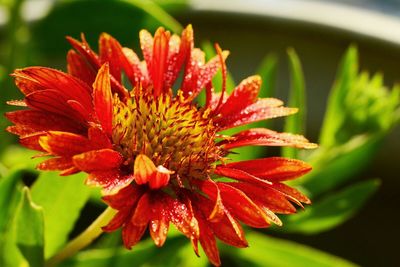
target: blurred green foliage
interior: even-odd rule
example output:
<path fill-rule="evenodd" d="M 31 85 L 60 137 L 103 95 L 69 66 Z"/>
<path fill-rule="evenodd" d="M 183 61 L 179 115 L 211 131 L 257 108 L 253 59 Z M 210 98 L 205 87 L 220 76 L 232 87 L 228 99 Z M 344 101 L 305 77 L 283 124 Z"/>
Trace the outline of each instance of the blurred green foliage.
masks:
<path fill-rule="evenodd" d="M 24 187 L 22 191 L 22 199 L 16 211 L 15 220 L 15 241 L 19 250 L 31 267 L 40 267 L 44 265 L 44 223 L 43 208 L 32 202 L 29 187 Z M 29 222 L 30 227 L 27 227 L 27 222 Z"/>
<path fill-rule="evenodd" d="M 338 69 L 337 76 L 328 99 L 328 104 L 321 131 L 319 148 L 299 158 L 310 163 L 313 167 L 313 172 L 291 183 L 302 187 L 314 201 L 313 205 L 293 216 L 287 217 L 284 221 L 288 226 L 287 231 L 309 234 L 313 234 L 332 229 L 347 220 L 360 209 L 369 197 L 377 190 L 379 183 L 375 181 L 367 181 L 354 185 L 350 184 L 340 191 L 331 195 L 326 193 L 331 192 L 350 182 L 370 161 L 373 157 L 383 139 L 399 121 L 397 116 L 400 106 L 399 88 L 395 85 L 392 90 L 388 90 L 383 84 L 383 78 L 381 74 L 376 74 L 370 79 L 367 72 L 360 72 L 358 68 L 358 54 L 356 46 L 351 46 L 344 56 Z M 300 110 L 303 105 L 299 105 Z"/>
<path fill-rule="evenodd" d="M 305 94 L 306 96 L 305 87 L 306 87 L 304 77 L 300 60 L 297 55 L 294 49 L 290 48 L 288 52 L 290 74 L 291 80 L 291 85 L 288 106 L 294 107 L 298 107 L 299 111 L 295 114 L 286 118 L 285 123 L 284 132 L 288 132 L 297 134 L 301 134 L 305 135 L 306 113 L 306 103 Z M 298 149 L 293 148 L 289 147 L 282 147 L 282 156 L 290 158 L 298 158 Z"/>
<path fill-rule="evenodd" d="M 285 227 L 275 230 L 281 232 L 316 234 L 333 228 L 352 217 L 377 189 L 380 182 L 376 179 L 352 183 L 351 179 L 370 161 L 383 139 L 400 120 L 400 88 L 395 86 L 391 91 L 384 86 L 382 74 L 371 75 L 359 71 L 357 47 L 351 45 L 342 60 L 329 99 L 320 137 L 320 148 L 310 153 L 287 148 L 281 150 L 284 156 L 296 157 L 310 162 L 314 168 L 313 172 L 292 184 L 300 187 L 312 197 L 314 203 L 303 211 L 283 219 Z M 52 256 L 67 242 L 84 206 L 91 202 L 100 203 L 98 191 L 88 189 L 83 184 L 84 174 L 62 178 L 52 172 L 38 174 L 34 169 L 38 159 L 30 159 L 35 153 L 12 144 L 12 136 L 1 131 L 0 150 L 0 266 L 10 267 L 29 262 L 30 266 L 42 266 L 44 260 Z M 113 35 L 123 43 L 138 49 L 137 34 L 143 27 L 153 32 L 160 24 L 173 31 L 180 32 L 181 26 L 169 14 L 185 11 L 188 4 L 183 0 L 141 1 L 137 0 L 111 1 L 88 0 L 80 1 L 57 1 L 46 16 L 40 20 L 28 23 L 21 17 L 22 0 L 1 2 L 9 17 L 7 25 L 1 29 L 0 62 L 1 103 L 20 97 L 7 74 L 12 72 L 14 68 L 34 64 L 40 57 L 42 64 L 60 68 L 69 46 L 63 37 L 67 34 L 77 38 L 84 31 L 90 43 L 95 45 L 99 34 L 104 31 Z M 203 252 L 200 259 L 196 258 L 188 241 L 172 232 L 164 248 L 157 249 L 150 239 L 141 242 L 130 251 L 121 248 L 120 232 L 103 236 L 87 250 L 64 262 L 62 266 L 205 266 L 209 264 Z M 270 237 L 248 230 L 247 238 L 252 248 L 238 249 L 222 246 L 222 256 L 240 266 L 353 266 L 352 263 L 302 245 Z M 301 112 L 285 121 L 285 131 L 304 134 L 306 111 L 306 86 L 301 63 L 294 49 L 288 49 L 288 58 L 291 81 L 289 105 L 298 107 Z M 275 91 L 279 58 L 274 54 L 269 54 L 263 60 L 257 72 L 263 79 L 260 97 L 272 97 Z M 256 158 L 265 154 L 265 147 L 240 148 L 232 158 L 236 160 Z M 203 47 L 208 59 L 216 54 L 212 45 L 206 42 Z M 23 179 L 34 176 L 34 184 L 29 188 L 24 186 Z M 235 87 L 235 81 L 229 73 L 227 86 L 229 91 Z M 217 88 L 223 82 L 220 72 L 213 81 Z M 1 116 L 0 126 L 3 130 L 8 123 Z M 271 122 L 259 122 L 258 127 L 272 126 Z M 0 105 L 1 113 L 9 109 L 6 105 Z M 128 27 L 132 36 L 120 30 Z M 25 223 L 29 220 L 29 228 Z"/>
<path fill-rule="evenodd" d="M 37 179 L 31 188 L 32 192 L 32 198 L 36 204 L 40 205 L 44 211 L 44 218 L 46 223 L 45 228 L 45 240 L 46 244 L 45 251 L 45 255 L 47 258 L 53 256 L 57 251 L 61 249 L 68 239 L 68 235 L 72 230 L 75 223 L 79 217 L 82 209 L 89 197 L 90 192 L 90 188 L 82 185 L 86 176 L 82 173 L 70 176 L 66 179 L 60 178 L 53 179 L 59 175 L 52 172 L 42 172 Z"/>

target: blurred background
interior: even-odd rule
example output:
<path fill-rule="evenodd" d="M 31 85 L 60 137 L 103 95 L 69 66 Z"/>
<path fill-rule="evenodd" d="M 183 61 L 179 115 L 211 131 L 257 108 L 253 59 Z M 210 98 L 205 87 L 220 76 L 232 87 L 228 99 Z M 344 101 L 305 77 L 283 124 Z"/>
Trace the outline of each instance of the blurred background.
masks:
<path fill-rule="evenodd" d="M 107 32 L 114 36 L 125 46 L 132 47 L 138 52 L 138 31 L 144 27 L 152 33 L 160 24 L 170 29 L 177 25 L 162 12 L 167 12 L 182 25 L 192 24 L 195 32 L 195 41 L 198 46 L 206 42 L 218 42 L 221 47 L 232 51 L 227 63 L 235 83 L 255 73 L 267 54 L 276 61 L 275 86 L 274 95 L 287 101 L 289 97 L 289 88 L 293 87 L 287 51 L 289 47 L 294 48 L 301 62 L 305 83 L 307 104 L 306 135 L 311 141 L 318 142 L 331 88 L 337 79 L 338 65 L 349 46 L 353 44 L 358 47 L 360 70 L 368 70 L 372 73 L 379 72 L 384 74 L 384 83 L 389 89 L 400 80 L 400 2 L 395 0 L 348 0 L 332 1 L 246 0 L 216 1 L 200 0 L 116 1 L 84 0 L 80 1 L 20 0 L 2 0 L 0 7 L 0 105 L 1 113 L 11 109 L 4 102 L 21 97 L 8 74 L 16 68 L 33 65 L 47 66 L 65 70 L 65 57 L 69 47 L 65 39 L 66 34 L 77 38 L 83 31 L 90 44 L 96 48 L 99 33 Z M 400 130 L 398 126 L 390 127 L 373 150 L 366 150 L 365 159 L 361 165 L 353 164 L 349 158 L 345 168 L 352 168 L 350 178 L 331 190 L 328 194 L 334 194 L 353 182 L 366 180 L 370 178 L 380 178 L 381 184 L 377 191 L 353 217 L 333 228 L 310 234 L 299 231 L 266 231 L 270 235 L 301 243 L 338 256 L 363 266 L 398 266 L 399 211 L 400 195 L 400 156 Z M 1 116 L 1 150 L 4 167 L 11 164 L 8 148 L 17 142 L 15 138 L 3 130 L 9 123 Z M 359 126 L 348 124 L 349 128 Z M 327 180 L 318 180 L 321 184 Z"/>

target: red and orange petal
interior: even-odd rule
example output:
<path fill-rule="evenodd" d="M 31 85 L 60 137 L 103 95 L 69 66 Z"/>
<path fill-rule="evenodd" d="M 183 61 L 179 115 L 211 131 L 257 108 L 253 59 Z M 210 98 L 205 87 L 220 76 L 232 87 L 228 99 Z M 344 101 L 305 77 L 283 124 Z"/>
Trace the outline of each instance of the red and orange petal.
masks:
<path fill-rule="evenodd" d="M 152 160 L 143 154 L 139 154 L 136 158 L 134 164 L 134 176 L 135 182 L 139 185 L 148 184 L 151 189 L 157 189 L 161 188 L 165 186 L 169 183 L 170 178 L 170 174 L 173 174 L 174 172 L 167 169 L 161 165 L 157 167 L 154 164 Z"/>
<path fill-rule="evenodd" d="M 281 220 L 273 213 L 292 213 L 296 211 L 291 202 L 301 205 L 301 202 L 309 203 L 308 199 L 299 192 L 278 182 L 268 182 L 263 189 L 257 184 L 249 182 L 215 182 L 212 180 L 198 181 L 194 184 L 201 194 L 185 189 L 176 191 L 177 198 L 173 198 L 162 191 L 139 191 L 143 187 L 136 185 L 130 186 L 111 196 L 104 197 L 105 201 L 112 207 L 120 211 L 104 229 L 109 232 L 122 227 L 125 246 L 129 248 L 139 240 L 147 227 L 156 245 L 161 246 L 165 241 L 169 223 L 173 223 L 178 229 L 194 242 L 194 250 L 198 239 L 210 260 L 215 265 L 220 265 L 219 253 L 216 244 L 216 237 L 227 244 L 239 247 L 247 247 L 247 242 L 239 221 L 253 227 L 266 227 L 273 223 L 281 226 Z M 265 171 L 259 171 L 266 174 L 268 166 Z M 304 172 L 301 167 L 298 172 Z"/>
<path fill-rule="evenodd" d="M 52 69 L 41 67 L 31 67 L 14 71 L 15 82 L 25 96 L 24 101 L 8 101 L 9 105 L 24 106 L 25 110 L 10 112 L 5 115 L 14 125 L 6 129 L 20 136 L 20 143 L 31 149 L 42 151 L 44 155 L 53 157 L 39 164 L 38 168 L 44 170 L 59 170 L 62 176 L 82 171 L 89 173 L 86 184 L 103 187 L 104 201 L 118 212 L 103 230 L 109 232 L 121 228 L 125 247 L 130 248 L 139 241 L 147 228 L 157 247 L 164 244 L 171 223 L 192 241 L 194 250 L 198 254 L 198 241 L 213 265 L 220 265 L 220 261 L 216 238 L 230 245 L 244 247 L 248 246 L 240 222 L 253 227 L 268 227 L 271 223 L 282 225 L 275 213 L 291 214 L 297 210 L 293 204 L 311 203 L 309 199 L 296 189 L 287 186 L 283 182 L 303 175 L 311 170 L 311 166 L 301 161 L 276 157 L 215 165 L 234 148 L 251 145 L 264 146 L 290 146 L 298 148 L 311 149 L 317 147 L 302 136 L 258 128 L 242 131 L 230 137 L 220 136 L 216 132 L 242 125 L 295 113 L 298 109 L 285 107 L 282 101 L 272 98 L 258 99 L 261 82 L 260 76 L 251 76 L 240 83 L 229 96 L 226 92 L 226 72 L 225 60 L 229 53 L 216 46 L 217 55 L 206 63 L 204 51 L 194 47 L 193 29 L 189 24 L 180 37 L 160 28 L 153 36 L 145 30 L 140 31 L 140 42 L 144 60 L 140 60 L 134 51 L 121 45 L 117 40 L 105 33 L 99 38 L 99 55 L 93 51 L 82 34 L 81 41 L 67 37 L 74 49 L 67 52 L 68 74 Z M 213 132 L 206 137 L 222 137 L 222 141 L 203 142 L 214 149 L 207 149 L 214 156 L 199 154 L 204 161 L 201 166 L 204 174 L 199 177 L 180 177 L 180 172 L 155 163 L 160 158 L 142 151 L 135 154 L 124 153 L 114 135 L 114 116 L 116 101 L 126 105 L 130 101 L 137 101 L 143 95 L 142 104 L 149 106 L 161 103 L 153 100 L 160 98 L 178 102 L 173 108 L 188 107 L 175 112 L 172 125 L 186 121 L 186 112 L 203 112 L 200 117 L 207 128 L 192 128 L 197 131 L 201 129 Z M 204 109 L 196 108 L 195 98 L 202 90 L 206 90 L 206 103 Z M 221 68 L 223 76 L 222 86 L 213 84 L 211 80 Z M 183 75 L 179 93 L 174 97 L 171 89 L 176 83 L 181 72 Z M 122 83 L 123 73 L 128 78 L 134 90 L 130 91 Z M 167 116 L 148 113 L 145 120 L 156 120 Z M 182 138 L 182 142 L 191 137 L 195 139 L 202 135 L 197 132 Z M 217 181 L 219 177 L 229 177 L 230 182 Z M 223 88 L 215 93 L 214 85 Z M 156 135 L 154 129 L 148 129 L 152 136 Z M 188 175 L 192 164 L 189 156 Z"/>
<path fill-rule="evenodd" d="M 317 145 L 308 141 L 304 136 L 287 133 L 281 133 L 277 132 L 264 128 L 254 128 L 237 133 L 231 137 L 229 140 L 225 140 L 219 143 L 226 149 L 231 149 L 244 146 L 289 146 L 298 148 L 309 149 L 313 149 L 317 147 Z"/>
<path fill-rule="evenodd" d="M 93 85 L 93 96 L 94 110 L 97 118 L 103 130 L 108 136 L 112 136 L 112 121 L 113 113 L 112 115 L 113 108 L 111 88 L 110 79 L 110 75 L 108 63 L 105 63 L 98 72 L 97 76 Z"/>

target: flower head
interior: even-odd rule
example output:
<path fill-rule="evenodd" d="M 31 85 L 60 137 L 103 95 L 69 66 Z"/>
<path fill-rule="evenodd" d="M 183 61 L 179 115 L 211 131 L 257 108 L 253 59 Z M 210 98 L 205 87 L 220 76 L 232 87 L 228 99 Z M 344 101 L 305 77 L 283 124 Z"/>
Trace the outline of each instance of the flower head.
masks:
<path fill-rule="evenodd" d="M 60 170 L 62 176 L 82 171 L 88 173 L 87 184 L 103 187 L 104 201 L 118 212 L 103 231 L 111 231 L 121 228 L 124 245 L 129 248 L 138 243 L 147 227 L 157 247 L 164 245 L 170 222 L 191 240 L 197 254 L 199 241 L 211 262 L 216 265 L 220 264 L 216 238 L 236 247 L 246 247 L 247 243 L 240 222 L 256 228 L 268 227 L 271 223 L 282 224 L 275 213 L 292 213 L 297 211 L 292 204 L 310 203 L 308 198 L 295 189 L 285 185 L 284 181 L 296 178 L 310 171 L 311 167 L 302 161 L 277 157 L 229 163 L 229 154 L 233 148 L 245 146 L 291 146 L 301 148 L 314 148 L 315 144 L 309 143 L 305 137 L 258 128 L 243 131 L 231 136 L 221 135 L 221 131 L 241 125 L 295 113 L 297 109 L 284 107 L 280 100 L 272 98 L 257 99 L 261 81 L 258 76 L 249 77 L 240 83 L 229 96 L 225 90 L 226 67 L 224 62 L 229 53 L 216 46 L 217 55 L 206 63 L 204 52 L 193 46 L 193 30 L 189 25 L 179 38 L 160 27 L 154 36 L 144 30 L 139 33 L 144 60 L 140 59 L 131 49 L 123 47 L 108 34 L 102 34 L 99 41 L 99 55 L 92 51 L 82 35 L 82 41 L 67 37 L 74 49 L 68 52 L 68 74 L 52 69 L 37 66 L 14 71 L 15 82 L 25 96 L 24 100 L 8 102 L 26 108 L 6 115 L 15 124 L 7 130 L 20 136 L 21 143 L 28 148 L 42 151 L 44 156 L 52 156 L 37 166 L 43 170 Z M 224 79 L 220 92 L 215 92 L 211 79 L 221 68 Z M 203 89 L 206 93 L 205 106 L 199 106 L 195 100 Z M 177 90 L 173 89 L 181 72 L 183 76 Z M 129 80 L 130 86 L 124 86 L 123 76 Z"/>

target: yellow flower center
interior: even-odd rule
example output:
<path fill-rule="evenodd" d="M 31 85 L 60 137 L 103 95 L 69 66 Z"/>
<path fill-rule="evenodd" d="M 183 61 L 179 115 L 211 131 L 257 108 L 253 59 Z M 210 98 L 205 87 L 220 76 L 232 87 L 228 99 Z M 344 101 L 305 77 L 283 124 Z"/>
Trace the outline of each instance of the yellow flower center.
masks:
<path fill-rule="evenodd" d="M 151 95 L 132 92 L 130 98 L 124 102 L 114 97 L 113 124 L 113 134 L 112 138 L 116 149 L 125 157 L 127 166 L 131 171 L 137 155 L 143 154 L 149 157 L 156 166 L 160 165 L 175 172 L 171 177 L 178 177 L 183 181 L 193 178 L 202 179 L 206 177 L 209 170 L 213 168 L 213 163 L 221 157 L 222 153 L 221 149 L 215 145 L 216 130 L 211 119 L 208 118 L 209 110 L 199 109 L 191 103 L 185 102 L 181 95 L 174 97 L 166 93 L 156 98 Z"/>

